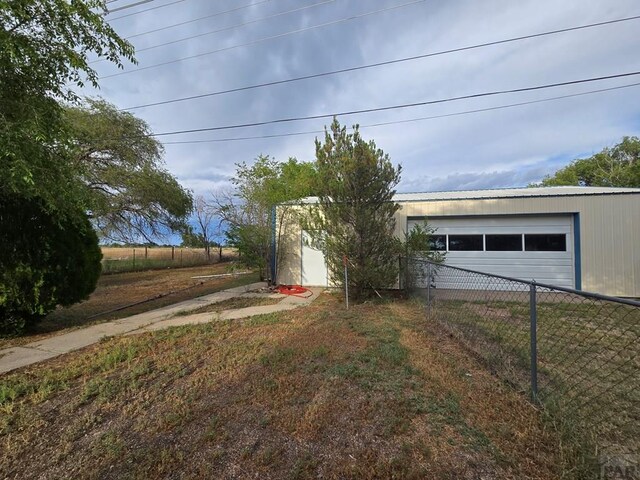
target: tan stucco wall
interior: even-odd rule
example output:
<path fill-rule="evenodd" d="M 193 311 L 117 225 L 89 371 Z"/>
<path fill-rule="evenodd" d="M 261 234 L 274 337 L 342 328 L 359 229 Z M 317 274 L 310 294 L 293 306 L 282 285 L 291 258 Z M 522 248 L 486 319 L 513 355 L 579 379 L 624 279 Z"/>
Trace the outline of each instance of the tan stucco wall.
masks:
<path fill-rule="evenodd" d="M 407 227 L 407 217 L 433 217 L 479 215 L 578 213 L 580 221 L 580 247 L 581 281 L 583 290 L 618 296 L 640 297 L 640 194 L 616 194 L 612 195 L 588 195 L 460 200 L 409 202 L 401 202 L 396 217 L 396 235 L 400 237 Z M 300 226 L 289 228 L 287 235 L 287 249 L 289 253 L 278 269 L 278 282 L 288 284 L 300 283 L 301 257 L 301 239 Z"/>

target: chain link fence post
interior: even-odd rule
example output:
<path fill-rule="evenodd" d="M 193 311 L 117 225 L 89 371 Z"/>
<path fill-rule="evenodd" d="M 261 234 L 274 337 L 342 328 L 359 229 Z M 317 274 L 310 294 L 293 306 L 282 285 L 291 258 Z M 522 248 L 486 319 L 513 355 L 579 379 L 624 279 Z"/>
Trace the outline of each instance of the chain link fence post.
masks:
<path fill-rule="evenodd" d="M 427 313 L 430 314 L 431 312 L 431 290 L 432 274 L 431 270 L 432 266 L 429 262 L 427 265 Z"/>
<path fill-rule="evenodd" d="M 537 402 L 538 396 L 538 384 L 537 361 L 537 290 L 535 282 L 534 280 L 530 285 L 530 303 L 529 307 L 530 313 L 530 364 L 531 386 L 531 398 L 533 402 Z"/>

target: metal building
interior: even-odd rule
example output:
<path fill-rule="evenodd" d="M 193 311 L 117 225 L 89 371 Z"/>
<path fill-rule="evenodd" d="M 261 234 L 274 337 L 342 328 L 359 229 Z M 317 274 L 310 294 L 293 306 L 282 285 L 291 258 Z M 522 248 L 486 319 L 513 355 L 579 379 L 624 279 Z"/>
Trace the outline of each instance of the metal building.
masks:
<path fill-rule="evenodd" d="M 426 221 L 437 230 L 433 237 L 434 248 L 447 251 L 445 263 L 479 271 L 618 296 L 640 297 L 640 189 L 593 187 L 544 187 L 530 188 L 397 194 L 393 199 L 402 206 L 396 215 L 396 235 L 401 236 L 416 223 Z M 286 233 L 281 239 L 283 253 L 277 266 L 277 277 L 279 284 L 328 285 L 330 281 L 323 253 L 310 247 L 300 226 L 295 224 L 288 227 Z M 315 198 L 304 199 L 305 204 L 315 204 Z"/>

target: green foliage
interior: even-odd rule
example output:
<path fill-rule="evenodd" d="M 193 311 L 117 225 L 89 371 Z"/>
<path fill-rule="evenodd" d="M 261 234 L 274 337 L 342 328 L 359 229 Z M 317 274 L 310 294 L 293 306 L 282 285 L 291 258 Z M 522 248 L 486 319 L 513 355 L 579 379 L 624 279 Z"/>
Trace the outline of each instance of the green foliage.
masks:
<path fill-rule="evenodd" d="M 67 306 L 86 298 L 95 288 L 101 269 L 101 254 L 96 234 L 88 220 L 80 214 L 72 215 L 53 215 L 47 211 L 42 200 L 14 195 L 0 194 L 0 201 L 0 300 L 0 333 L 8 334 L 18 333 L 30 324 L 40 319 L 59 305 Z"/>
<path fill-rule="evenodd" d="M 427 278 L 428 272 L 425 264 L 419 261 L 421 259 L 429 260 L 433 262 L 440 263 L 444 261 L 446 252 L 435 251 L 431 250 L 431 238 L 436 230 L 428 225 L 426 221 L 421 225 L 416 223 L 409 232 L 405 232 L 404 238 L 399 244 L 399 250 L 401 255 L 400 270 L 401 288 L 410 291 L 420 285 L 424 285 L 425 281 L 431 281 Z"/>
<path fill-rule="evenodd" d="M 217 199 L 217 215 L 227 226 L 226 234 L 229 246 L 237 247 L 242 262 L 247 266 L 259 270 L 261 278 L 273 280 L 269 268 L 273 255 L 274 228 L 277 248 L 275 254 L 278 259 L 284 255 L 279 238 L 286 230 L 290 220 L 290 210 L 284 206 L 275 211 L 275 206 L 311 195 L 316 173 L 313 163 L 299 162 L 294 158 L 289 158 L 287 162 L 281 163 L 265 155 L 260 155 L 251 166 L 245 163 L 237 164 L 236 176 L 232 180 L 236 188 L 235 193 L 224 199 Z"/>
<path fill-rule="evenodd" d="M 541 182 L 541 186 L 554 186 L 571 185 L 640 188 L 640 138 L 624 136 L 620 143 L 611 148 L 606 148 L 590 157 L 583 159 L 577 159 L 567 166 L 557 171 L 554 175 L 545 177 Z"/>
<path fill-rule="evenodd" d="M 312 210 L 310 224 L 305 227 L 314 236 L 314 242 L 324 250 L 331 278 L 340 283 L 344 283 L 343 257 L 347 257 L 349 265 L 349 292 L 356 298 L 361 297 L 370 288 L 388 288 L 396 281 L 398 270 L 398 250 L 397 241 L 394 237 L 395 222 L 394 215 L 400 206 L 392 201 L 395 192 L 394 188 L 400 180 L 401 167 L 394 167 L 388 156 L 371 141 L 367 142 L 361 138 L 357 124 L 352 135 L 334 119 L 330 131 L 325 130 L 324 144 L 316 139 L 316 154 L 318 175 L 317 192 L 319 199 L 319 209 Z"/>
<path fill-rule="evenodd" d="M 97 86 L 97 74 L 89 65 L 89 57 L 102 57 L 121 67 L 121 58 L 133 60 L 133 47 L 118 36 L 104 19 L 105 4 L 104 0 L 0 0 L 0 141 L 0 208 L 2 219 L 0 257 L 0 330 L 17 332 L 60 304 L 66 305 L 86 297 L 94 288 L 100 269 L 100 254 L 95 233 L 87 219 L 87 208 L 98 210 L 83 181 L 87 169 L 71 154 L 75 146 L 60 101 L 74 103 L 79 99 L 72 89 L 87 83 Z"/>
<path fill-rule="evenodd" d="M 162 160 L 163 148 L 160 142 L 150 136 L 151 131 L 146 122 L 126 112 L 103 100 L 87 99 L 84 105 L 66 107 L 65 118 L 68 123 L 73 144 L 71 152 L 72 162 L 86 190 L 86 203 L 94 224 L 102 237 L 126 241 L 141 237 L 149 239 L 168 231 L 176 231 L 182 228 L 193 206 L 191 194 L 182 187 L 171 174 L 164 169 Z"/>
<path fill-rule="evenodd" d="M 103 18 L 104 1 L 100 0 L 0 0 L 0 107 L 0 158 L 3 167 L 0 171 L 0 190 L 43 199 L 49 208 L 64 210 L 70 204 L 78 205 L 74 166 L 65 160 L 67 134 L 58 100 L 74 101 L 78 98 L 72 91 L 73 86 L 82 86 L 86 81 L 97 87 L 97 74 L 89 65 L 89 56 L 96 54 L 120 66 L 120 58 L 133 59 L 133 47 L 119 37 Z"/>

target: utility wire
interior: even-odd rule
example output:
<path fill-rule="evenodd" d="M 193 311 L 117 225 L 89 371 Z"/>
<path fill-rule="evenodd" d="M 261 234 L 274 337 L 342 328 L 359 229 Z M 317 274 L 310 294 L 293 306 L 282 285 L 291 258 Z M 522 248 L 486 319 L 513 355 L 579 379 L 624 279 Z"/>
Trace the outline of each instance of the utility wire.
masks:
<path fill-rule="evenodd" d="M 535 86 L 493 91 L 447 98 L 387 106 L 314 115 L 299 117 L 291 117 L 257 122 L 191 129 L 149 134 L 148 136 L 154 137 L 210 131 L 216 131 L 258 126 L 307 120 L 312 120 L 337 116 L 344 116 L 417 107 L 451 102 L 460 100 L 469 99 L 540 90 L 557 87 L 587 83 L 606 80 L 640 75 L 640 71 L 630 72 L 612 75 L 575 80 Z"/>
<path fill-rule="evenodd" d="M 119 7 L 113 9 L 109 9 L 107 10 L 107 14 L 131 8 L 155 1 L 153 0 L 142 0 L 135 3 L 130 4 Z M 108 2 L 106 3 L 110 3 L 112 2 Z"/>
<path fill-rule="evenodd" d="M 108 22 L 112 22 L 118 20 L 136 15 L 150 11 L 162 8 L 176 4 L 184 1 L 186 0 L 176 0 L 165 4 L 150 8 L 127 14 L 112 18 L 108 19 Z"/>
<path fill-rule="evenodd" d="M 272 0 L 263 0 L 254 3 L 215 13 L 193 19 L 150 30 L 132 35 L 124 38 L 127 40 L 152 33 L 158 32 L 196 22 L 198 21 L 215 17 L 225 14 L 230 13 L 251 7 L 265 3 L 266 3 Z"/>
<path fill-rule="evenodd" d="M 242 47 L 249 46 L 261 43 L 265 41 L 271 40 L 327 26 L 346 22 L 372 15 L 397 9 L 404 7 L 414 5 L 423 2 L 427 0 L 413 0 L 406 3 L 385 8 L 356 15 L 299 29 L 272 36 L 260 38 L 256 40 L 219 49 L 176 59 L 130 70 L 100 77 L 101 80 L 134 73 L 175 63 L 205 56 Z"/>
<path fill-rule="evenodd" d="M 222 32 L 271 19 L 288 14 L 335 2 L 337 0 L 324 0 L 324 1 L 317 3 L 281 12 L 242 23 L 233 25 L 216 30 L 206 32 L 159 44 L 139 49 L 136 49 L 136 53 L 142 52 L 169 45 L 178 43 L 189 40 Z M 229 12 L 227 11 L 201 18 L 182 23 L 182 24 L 197 21 L 203 18 L 207 18 Z M 176 24 L 169 26 L 160 28 L 146 33 L 164 30 L 181 24 Z M 99 59 L 88 63 L 97 63 L 107 60 L 105 59 Z M 143 34 L 138 34 L 126 38 L 127 40 Z"/>
<path fill-rule="evenodd" d="M 450 113 L 423 117 L 361 125 L 360 128 L 368 128 L 400 124 L 465 115 L 498 110 L 570 98 L 611 91 L 628 88 L 636 86 L 640 86 L 640 82 L 618 86 L 588 91 L 578 93 L 552 97 L 491 107 Z M 278 134 L 225 138 L 200 140 L 182 141 L 172 141 L 162 142 L 164 145 L 208 143 L 263 139 L 306 135 L 315 134 L 322 134 L 325 130 L 311 130 L 313 131 L 293 132 Z"/>
<path fill-rule="evenodd" d="M 259 18 L 242 23 L 233 25 L 219 29 L 198 34 L 159 44 L 139 49 L 136 49 L 136 53 L 154 49 L 169 45 L 178 43 L 197 38 L 235 29 L 241 27 L 271 19 L 281 16 L 301 11 L 335 2 L 335 0 L 325 0 L 321 2 L 296 8 Z"/>
<path fill-rule="evenodd" d="M 383 66 L 443 55 L 509 43 L 561 33 L 596 27 L 640 19 L 640 15 L 635 16 L 595 23 L 544 32 L 478 44 L 424 54 L 363 65 L 291 78 L 213 92 L 145 104 L 125 108 L 122 110 L 131 110 L 168 104 L 226 94 L 236 92 L 277 85 L 316 78 Z"/>

